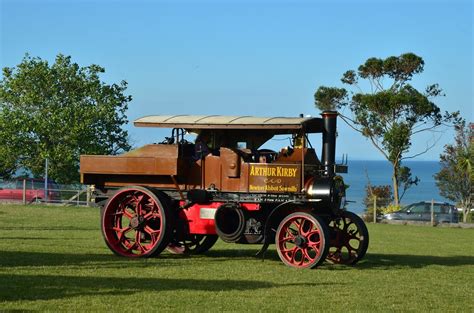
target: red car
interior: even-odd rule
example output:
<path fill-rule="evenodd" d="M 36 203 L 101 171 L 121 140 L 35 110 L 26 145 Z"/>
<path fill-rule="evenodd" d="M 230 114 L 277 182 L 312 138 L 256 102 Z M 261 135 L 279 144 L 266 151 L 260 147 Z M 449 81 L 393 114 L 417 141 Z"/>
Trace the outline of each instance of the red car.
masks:
<path fill-rule="evenodd" d="M 45 183 L 44 179 L 28 178 L 20 178 L 13 181 L 7 181 L 0 185 L 0 200 L 6 200 L 23 201 L 23 180 L 26 180 L 26 187 L 25 194 L 27 203 L 40 202 L 46 200 L 45 193 Z M 58 185 L 53 181 L 49 180 L 48 183 L 47 201 L 53 201 L 60 200 L 60 196 L 59 189 Z"/>

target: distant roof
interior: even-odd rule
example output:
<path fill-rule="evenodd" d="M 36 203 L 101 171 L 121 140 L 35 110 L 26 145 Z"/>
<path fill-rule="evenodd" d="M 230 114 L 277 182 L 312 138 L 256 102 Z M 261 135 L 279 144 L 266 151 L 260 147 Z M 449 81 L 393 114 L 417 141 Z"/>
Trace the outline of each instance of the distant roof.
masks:
<path fill-rule="evenodd" d="M 134 125 L 138 127 L 160 127 L 173 128 L 196 129 L 284 129 L 300 129 L 304 128 L 307 132 L 320 132 L 322 128 L 322 119 L 313 117 L 264 117 L 242 116 L 203 115 L 155 115 L 140 118 L 134 121 Z"/>

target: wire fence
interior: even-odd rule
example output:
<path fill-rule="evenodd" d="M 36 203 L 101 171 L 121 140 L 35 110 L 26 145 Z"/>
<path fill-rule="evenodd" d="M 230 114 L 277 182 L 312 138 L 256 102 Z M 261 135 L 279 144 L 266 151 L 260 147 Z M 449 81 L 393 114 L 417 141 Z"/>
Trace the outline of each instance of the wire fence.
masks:
<path fill-rule="evenodd" d="M 365 221 L 375 223 L 381 222 L 404 221 L 411 221 L 429 223 L 433 225 L 441 223 L 458 223 L 460 220 L 460 215 L 456 207 L 447 203 L 437 202 L 432 199 L 427 201 L 422 201 L 405 206 L 396 206 L 390 203 L 392 199 L 386 198 L 381 198 L 373 196 L 366 203 L 366 209 L 363 216 Z"/>
<path fill-rule="evenodd" d="M 26 178 L 20 179 L 0 181 L 0 202 L 7 203 L 17 203 L 28 204 L 43 203 L 63 205 L 91 206 L 92 192 L 90 186 L 75 184 L 68 185 L 60 184 L 50 181 L 46 184 L 44 180 L 41 179 Z"/>
<path fill-rule="evenodd" d="M 46 185 L 44 179 L 24 178 L 4 181 L 0 180 L 0 203 L 38 204 L 37 203 L 61 205 L 88 206 L 95 206 L 94 191 L 91 186 L 79 184 L 70 184 L 70 185 L 58 184 L 50 180 Z M 371 197 L 366 199 L 365 204 L 366 209 L 362 216 L 366 222 L 370 222 L 374 223 L 400 220 L 430 222 L 431 224 L 442 223 L 456 223 L 462 219 L 462 217 L 455 207 L 444 203 L 437 203 L 432 200 L 419 202 L 407 207 L 391 205 L 392 198 Z M 469 221 L 472 221 L 470 216 Z"/>

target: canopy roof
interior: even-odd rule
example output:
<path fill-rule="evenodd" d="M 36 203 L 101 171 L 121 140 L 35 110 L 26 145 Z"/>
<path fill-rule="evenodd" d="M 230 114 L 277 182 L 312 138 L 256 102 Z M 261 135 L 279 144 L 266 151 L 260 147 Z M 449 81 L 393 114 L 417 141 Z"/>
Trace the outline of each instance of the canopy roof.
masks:
<path fill-rule="evenodd" d="M 263 117 L 241 116 L 204 115 L 155 115 L 140 118 L 134 121 L 134 125 L 138 127 L 153 127 L 180 128 L 197 130 L 202 129 L 246 129 L 253 130 L 257 129 L 276 130 L 292 130 L 303 129 L 307 132 L 322 132 L 322 119 L 313 117 Z"/>

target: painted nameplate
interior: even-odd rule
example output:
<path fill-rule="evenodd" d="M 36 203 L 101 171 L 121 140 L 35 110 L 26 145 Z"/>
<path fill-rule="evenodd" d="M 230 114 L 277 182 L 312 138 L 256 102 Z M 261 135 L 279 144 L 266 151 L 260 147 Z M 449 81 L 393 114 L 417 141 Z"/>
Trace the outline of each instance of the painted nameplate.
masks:
<path fill-rule="evenodd" d="M 287 193 L 294 193 L 300 191 L 300 186 L 301 174 L 300 165 L 296 164 L 281 164 L 251 163 L 249 169 L 249 192 Z"/>

